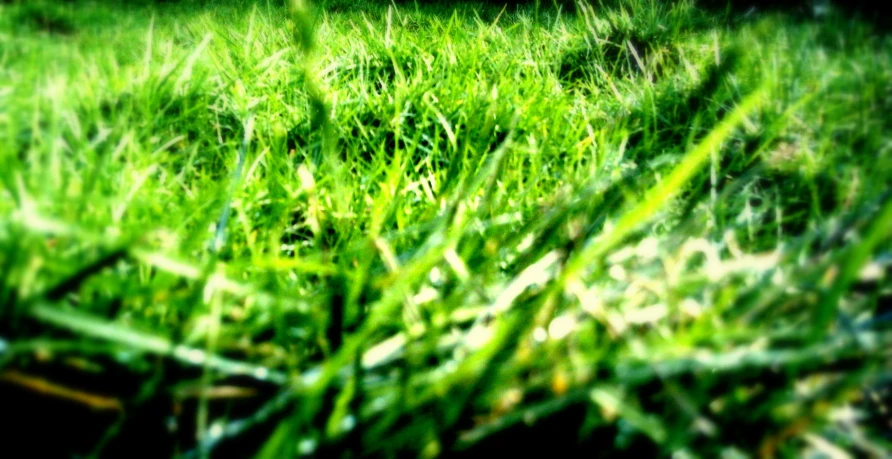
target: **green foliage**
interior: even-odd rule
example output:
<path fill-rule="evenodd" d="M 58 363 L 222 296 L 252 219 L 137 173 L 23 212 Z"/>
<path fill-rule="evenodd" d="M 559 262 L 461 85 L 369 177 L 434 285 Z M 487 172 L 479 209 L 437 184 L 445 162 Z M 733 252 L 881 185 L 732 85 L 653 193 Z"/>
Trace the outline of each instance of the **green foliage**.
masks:
<path fill-rule="evenodd" d="M 0 3 L 0 400 L 15 428 L 8 437 L 40 454 L 123 456 L 138 451 L 153 456 L 436 455 L 527 452 L 546 444 L 558 453 L 720 456 L 830 454 L 839 449 L 870 456 L 887 450 L 890 355 L 890 140 L 891 42 L 871 25 L 833 14 L 817 22 L 774 13 L 740 17 L 701 9 L 693 2 L 605 1 L 560 8 L 544 1 L 511 7 L 481 2 L 302 2 L 190 2 L 16 2 Z"/>

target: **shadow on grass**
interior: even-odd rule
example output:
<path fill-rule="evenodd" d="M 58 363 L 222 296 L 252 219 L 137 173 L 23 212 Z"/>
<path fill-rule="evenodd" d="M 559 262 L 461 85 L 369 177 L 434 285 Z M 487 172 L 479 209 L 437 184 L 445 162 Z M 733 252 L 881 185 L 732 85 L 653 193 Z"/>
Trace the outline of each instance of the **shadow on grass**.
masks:
<path fill-rule="evenodd" d="M 6 8 L 14 26 L 20 30 L 43 33 L 61 37 L 75 35 L 83 30 L 116 25 L 115 17 L 122 13 L 143 15 L 147 17 L 160 13 L 167 15 L 186 15 L 221 8 L 242 8 L 247 11 L 253 5 L 272 10 L 281 9 L 284 16 L 290 0 L 118 0 L 112 1 L 78 0 L 51 1 L 1 0 L 0 6 Z M 537 18 L 539 13 L 546 13 L 545 18 L 559 11 L 565 14 L 577 14 L 577 3 L 571 0 L 461 0 L 446 2 L 427 0 L 318 0 L 313 3 L 318 11 L 330 14 L 355 14 L 382 15 L 393 5 L 419 14 L 449 18 L 459 11 L 470 11 L 485 23 L 494 22 L 501 14 L 527 11 Z M 752 15 L 764 12 L 783 12 L 807 21 L 815 18 L 813 3 L 821 0 L 790 0 L 778 2 L 755 0 L 738 1 L 716 0 L 698 0 L 695 7 L 730 25 Z M 832 7 L 841 13 L 842 18 L 862 20 L 874 24 L 886 31 L 891 23 L 888 15 L 879 14 L 879 2 L 835 2 Z M 623 9 L 629 10 L 634 17 L 635 2 L 619 0 L 595 0 L 590 2 L 600 15 Z M 654 37 L 643 32 L 628 38 L 646 44 Z"/>

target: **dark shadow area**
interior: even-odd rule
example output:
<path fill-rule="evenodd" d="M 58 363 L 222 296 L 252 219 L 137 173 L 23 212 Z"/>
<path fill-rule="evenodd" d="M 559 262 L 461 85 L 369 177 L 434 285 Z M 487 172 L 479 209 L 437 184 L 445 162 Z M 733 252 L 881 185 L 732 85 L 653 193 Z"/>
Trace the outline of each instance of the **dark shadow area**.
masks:
<path fill-rule="evenodd" d="M 92 358 L 88 367 L 76 365 L 75 358 L 60 355 L 53 357 L 42 356 L 24 358 L 15 365 L 18 369 L 9 369 L 0 374 L 0 399 L 5 415 L 16 420 L 6 428 L 6 451 L 27 451 L 35 457 L 81 457 L 98 453 L 98 457 L 125 457 L 139 450 L 138 457 L 171 457 L 195 447 L 196 422 L 200 399 L 193 389 L 201 378 L 201 369 L 186 369 L 160 357 L 137 372 L 110 359 Z M 255 380 L 235 378 L 216 387 L 230 387 L 231 395 L 223 398 L 212 395 L 208 410 L 214 417 L 225 416 L 240 418 L 252 415 L 272 396 L 274 386 L 258 384 Z M 242 457 L 253 452 L 269 431 L 256 438 L 254 431 L 221 448 L 224 457 Z"/>
<path fill-rule="evenodd" d="M 12 8 L 11 13 L 15 23 L 24 29 L 60 36 L 76 35 L 85 26 L 95 27 L 115 23 L 110 18 L 97 16 L 86 19 L 78 9 L 84 6 L 100 6 L 112 15 L 117 8 L 148 15 L 157 13 L 176 14 L 178 10 L 187 13 L 216 8 L 248 8 L 252 5 L 268 9 L 286 9 L 291 0 L 40 0 L 36 1 L 16 0 L 0 0 L 0 4 Z M 494 22 L 500 15 L 526 11 L 533 13 L 546 13 L 560 11 L 565 14 L 575 14 L 578 4 L 572 0 L 460 0 L 444 2 L 431 0 L 318 0 L 312 3 L 317 11 L 330 14 L 353 13 L 382 14 L 392 5 L 421 14 L 448 18 L 458 11 L 471 11 L 483 22 Z M 720 19 L 731 19 L 728 25 L 745 21 L 764 13 L 783 13 L 806 20 L 822 19 L 830 10 L 847 20 L 859 20 L 873 24 L 883 31 L 887 31 L 892 22 L 890 15 L 880 14 L 882 2 L 858 0 L 848 2 L 828 0 L 697 0 L 697 6 Z M 607 10 L 629 7 L 623 0 L 588 0 L 596 9 Z"/>
<path fill-rule="evenodd" d="M 804 20 L 821 19 L 828 15 L 837 14 L 848 20 L 858 20 L 873 24 L 883 31 L 887 30 L 892 24 L 888 15 L 878 14 L 885 9 L 882 2 L 862 0 L 845 1 L 831 0 L 698 0 L 697 5 L 707 10 L 728 13 L 737 21 L 745 20 L 755 15 L 766 13 L 785 13 Z"/>

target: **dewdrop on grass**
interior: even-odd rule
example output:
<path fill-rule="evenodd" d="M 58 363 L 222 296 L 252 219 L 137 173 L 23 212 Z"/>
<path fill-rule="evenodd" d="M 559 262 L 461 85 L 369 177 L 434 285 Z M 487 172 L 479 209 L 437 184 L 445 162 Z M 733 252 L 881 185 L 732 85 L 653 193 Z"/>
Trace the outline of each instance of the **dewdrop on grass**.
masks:
<path fill-rule="evenodd" d="M 544 343 L 548 337 L 548 333 L 545 329 L 541 327 L 537 327 L 533 332 L 532 338 L 538 343 Z"/>

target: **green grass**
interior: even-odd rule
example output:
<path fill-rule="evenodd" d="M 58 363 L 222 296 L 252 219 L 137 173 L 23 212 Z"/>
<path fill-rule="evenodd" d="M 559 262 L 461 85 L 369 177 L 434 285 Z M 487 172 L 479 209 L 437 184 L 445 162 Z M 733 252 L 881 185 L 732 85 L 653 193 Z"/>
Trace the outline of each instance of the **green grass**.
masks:
<path fill-rule="evenodd" d="M 693 3 L 620 0 L 574 6 L 328 1 L 312 9 L 276 1 L 56 2 L 0 2 L 0 393 L 12 443 L 45 454 L 118 456 L 140 452 L 157 456 L 436 455 L 524 452 L 536 447 L 613 457 L 624 454 L 694 457 L 828 457 L 841 451 L 870 458 L 889 452 L 892 367 L 889 276 L 892 253 L 892 117 L 892 43 L 883 29 L 833 13 L 818 21 L 780 12 L 744 16 L 697 8 Z"/>

